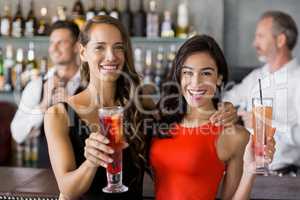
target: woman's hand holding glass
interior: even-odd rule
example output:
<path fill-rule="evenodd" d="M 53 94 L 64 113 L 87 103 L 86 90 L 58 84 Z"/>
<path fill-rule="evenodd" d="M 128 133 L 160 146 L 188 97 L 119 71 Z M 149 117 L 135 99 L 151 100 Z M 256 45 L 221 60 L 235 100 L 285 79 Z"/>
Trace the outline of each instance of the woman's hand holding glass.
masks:
<path fill-rule="evenodd" d="M 101 166 L 105 168 L 107 167 L 107 165 L 113 161 L 110 155 L 114 153 L 113 149 L 109 146 L 108 147 L 109 141 L 104 135 L 103 135 L 98 132 L 94 132 L 90 134 L 90 135 L 85 141 L 84 155 L 87 160 L 93 167 L 97 167 Z"/>
<path fill-rule="evenodd" d="M 256 166 L 254 154 L 255 152 L 254 153 L 253 137 L 251 136 L 249 141 L 246 147 L 244 155 L 244 170 L 246 173 L 251 175 L 256 174 Z M 274 154 L 276 149 L 275 148 L 275 143 L 276 145 L 273 135 L 274 137 L 275 132 L 275 128 L 272 128 L 272 132 L 267 138 L 267 144 L 264 148 L 265 156 L 265 160 L 269 163 L 271 163 L 273 159 Z"/>
<path fill-rule="evenodd" d="M 108 138 L 98 132 L 94 132 L 90 134 L 90 135 L 85 141 L 84 155 L 87 160 L 93 167 L 97 167 L 101 166 L 105 168 L 106 168 L 108 164 L 112 162 L 113 160 L 110 155 L 114 154 L 114 150 L 109 146 L 109 142 Z M 124 142 L 122 148 L 124 149 L 128 147 L 128 143 Z"/>

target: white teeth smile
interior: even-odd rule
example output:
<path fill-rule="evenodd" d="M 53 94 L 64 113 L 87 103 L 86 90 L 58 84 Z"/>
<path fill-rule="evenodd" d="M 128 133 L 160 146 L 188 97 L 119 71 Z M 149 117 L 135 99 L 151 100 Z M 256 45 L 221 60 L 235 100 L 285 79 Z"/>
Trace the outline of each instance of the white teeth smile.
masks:
<path fill-rule="evenodd" d="M 206 92 L 206 90 L 190 90 L 192 89 L 188 90 L 188 92 L 192 95 L 196 95 L 194 96 L 198 95 L 196 96 L 200 95 L 204 95 Z"/>
<path fill-rule="evenodd" d="M 101 65 L 101 68 L 105 70 L 116 70 L 117 69 L 117 65 Z"/>

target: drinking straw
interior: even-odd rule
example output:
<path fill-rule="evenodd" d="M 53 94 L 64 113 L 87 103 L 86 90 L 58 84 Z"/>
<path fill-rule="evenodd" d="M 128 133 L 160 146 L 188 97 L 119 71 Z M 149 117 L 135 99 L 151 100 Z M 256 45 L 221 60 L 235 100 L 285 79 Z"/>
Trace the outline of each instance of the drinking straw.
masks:
<path fill-rule="evenodd" d="M 262 94 L 261 80 L 262 79 L 258 79 L 259 83 L 259 89 L 260 99 L 261 105 L 263 105 Z"/>

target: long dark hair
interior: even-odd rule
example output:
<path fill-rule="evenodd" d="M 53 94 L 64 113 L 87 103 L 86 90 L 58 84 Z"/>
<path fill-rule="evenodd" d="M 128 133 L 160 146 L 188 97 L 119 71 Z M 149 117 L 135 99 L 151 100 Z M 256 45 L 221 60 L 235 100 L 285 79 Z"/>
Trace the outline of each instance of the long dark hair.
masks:
<path fill-rule="evenodd" d="M 218 69 L 218 75 L 222 75 L 223 79 L 222 80 L 224 86 L 228 80 L 228 67 L 223 53 L 221 49 L 214 39 L 207 35 L 196 35 L 185 42 L 180 48 L 177 53 L 175 58 L 171 69 L 168 75 L 165 83 L 162 88 L 162 94 L 158 104 L 157 105 L 160 113 L 159 120 L 160 123 L 168 124 L 169 126 L 173 124 L 180 123 L 183 119 L 187 112 L 187 103 L 184 97 L 181 92 L 180 86 L 181 78 L 181 70 L 184 63 L 188 57 L 195 53 L 203 52 L 207 53 L 212 57 L 216 64 Z M 216 94 L 213 100 L 214 106 L 217 107 L 217 104 L 220 100 L 219 96 L 220 95 Z M 221 88 L 217 85 L 217 93 L 220 93 Z"/>
<path fill-rule="evenodd" d="M 134 97 L 130 95 L 132 95 L 140 83 L 140 80 L 134 66 L 131 41 L 128 35 L 120 21 L 112 17 L 108 16 L 96 16 L 88 21 L 79 36 L 79 41 L 82 46 L 86 46 L 90 39 L 90 31 L 93 26 L 99 24 L 107 24 L 111 25 L 115 27 L 120 31 L 124 45 L 125 53 L 125 63 L 123 68 L 123 72 L 131 79 L 129 80 L 122 75 L 118 77 L 117 81 L 116 96 L 115 100 L 124 106 Z M 146 152 L 144 135 L 141 124 L 142 123 L 143 115 L 139 112 L 134 103 L 131 103 L 129 107 L 125 109 L 124 114 L 124 134 L 127 140 L 130 145 L 129 149 L 132 157 L 133 157 L 135 165 L 139 171 L 140 177 L 134 177 L 134 179 L 140 179 L 143 175 L 143 168 L 145 161 L 145 156 Z M 81 78 L 88 84 L 90 80 L 89 66 L 87 62 L 83 62 L 81 66 Z"/>

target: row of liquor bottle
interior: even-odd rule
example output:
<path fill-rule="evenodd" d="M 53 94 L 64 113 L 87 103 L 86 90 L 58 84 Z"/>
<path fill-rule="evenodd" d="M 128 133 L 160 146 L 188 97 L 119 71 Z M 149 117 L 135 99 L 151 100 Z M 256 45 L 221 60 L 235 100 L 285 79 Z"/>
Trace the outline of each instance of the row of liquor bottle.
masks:
<path fill-rule="evenodd" d="M 34 138 L 28 138 L 24 143 L 20 144 L 16 144 L 14 149 L 13 150 L 13 151 L 12 164 L 19 167 L 29 167 L 33 168 L 38 167 L 38 160 L 44 158 L 39 158 L 38 155 L 38 149 L 40 145 L 37 137 L 32 137 Z"/>
<path fill-rule="evenodd" d="M 14 47 L 10 44 L 7 45 L 4 51 L 0 46 L 0 91 L 10 92 L 12 91 L 21 92 L 27 83 L 32 79 L 38 78 L 40 76 L 44 76 L 47 72 L 48 66 L 47 59 L 48 58 L 44 57 L 38 61 L 35 55 L 34 43 L 30 42 L 28 50 L 26 48 L 27 56 L 25 54 L 25 50 L 21 48 L 17 49 L 14 56 Z M 25 57 L 26 56 L 26 60 Z"/>
<path fill-rule="evenodd" d="M 164 47 L 160 46 L 156 50 L 152 49 L 143 49 L 138 47 L 134 49 L 134 56 L 135 66 L 137 73 L 139 73 L 142 78 L 143 83 L 146 84 L 154 84 L 160 87 L 163 82 L 166 78 L 172 66 L 172 64 L 176 54 L 176 49 L 177 49 L 176 45 L 173 44 L 168 47 Z"/>
<path fill-rule="evenodd" d="M 101 0 L 99 8 L 99 0 L 90 0 L 90 7 L 86 12 L 81 0 L 75 0 L 72 10 L 68 16 L 66 6 L 58 6 L 57 8 L 56 15 L 51 17 L 51 23 L 49 19 L 47 7 L 42 7 L 40 11 L 41 18 L 37 19 L 34 7 L 34 0 L 30 0 L 30 9 L 26 18 L 23 17 L 22 4 L 22 0 L 18 0 L 17 9 L 14 16 L 11 15 L 10 10 L 10 6 L 7 4 L 4 5 L 4 12 L 3 16 L 0 16 L 0 35 L 5 36 L 19 37 L 26 36 L 28 37 L 38 35 L 47 35 L 50 24 L 58 20 L 73 20 L 81 29 L 86 21 L 92 18 L 96 15 L 109 15 L 118 19 L 120 19 L 125 26 L 128 32 L 131 36 L 146 37 L 173 37 L 186 38 L 190 32 L 194 32 L 189 24 L 188 7 L 186 0 L 181 0 L 177 7 L 177 22 L 174 24 L 171 11 L 167 10 L 163 11 L 163 16 L 161 19 L 161 14 L 157 12 L 158 4 L 156 0 L 147 0 L 148 6 L 148 11 L 144 7 L 144 0 L 140 0 L 140 5 L 138 10 L 133 12 L 130 6 L 130 0 L 126 0 L 126 8 L 121 11 L 119 7 L 119 0 L 113 0 L 113 6 L 110 10 L 108 7 L 107 0 Z"/>

